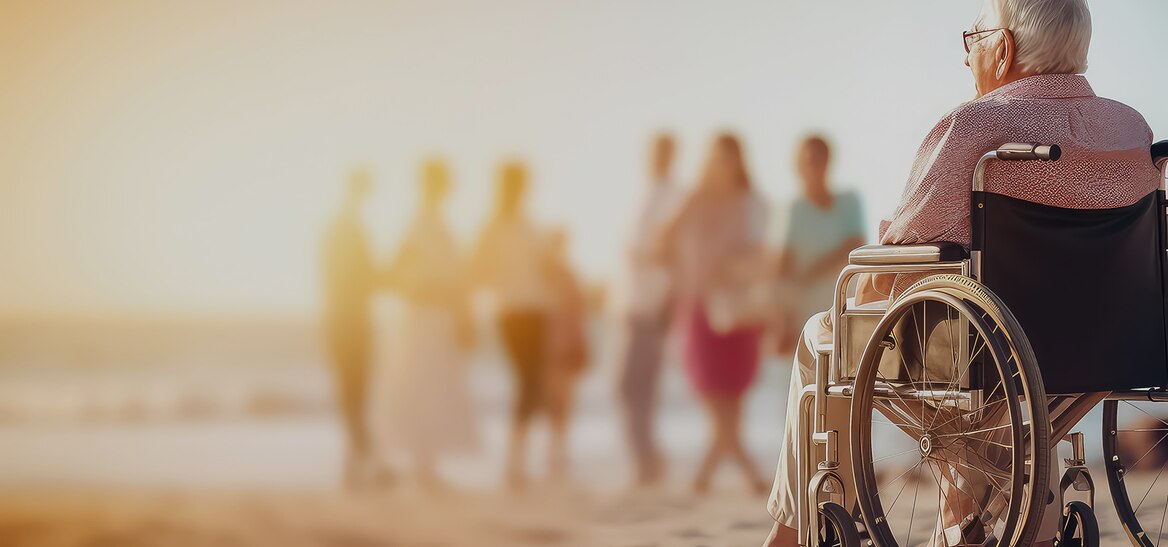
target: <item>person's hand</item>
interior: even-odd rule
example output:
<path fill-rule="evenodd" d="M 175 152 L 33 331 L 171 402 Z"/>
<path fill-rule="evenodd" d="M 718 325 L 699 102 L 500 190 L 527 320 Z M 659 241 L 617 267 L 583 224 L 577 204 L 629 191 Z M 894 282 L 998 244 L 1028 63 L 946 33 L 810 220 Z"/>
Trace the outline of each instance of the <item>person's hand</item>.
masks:
<path fill-rule="evenodd" d="M 794 355 L 798 345 L 801 329 L 792 322 L 782 326 L 782 328 L 775 331 L 774 345 L 774 349 L 777 355 L 788 357 Z"/>
<path fill-rule="evenodd" d="M 889 299 L 895 278 L 895 274 L 861 274 L 857 276 L 857 289 L 855 299 L 855 304 L 860 305 Z"/>
<path fill-rule="evenodd" d="M 795 530 L 782 525 L 776 522 L 772 528 L 762 547 L 798 547 L 798 532 Z"/>

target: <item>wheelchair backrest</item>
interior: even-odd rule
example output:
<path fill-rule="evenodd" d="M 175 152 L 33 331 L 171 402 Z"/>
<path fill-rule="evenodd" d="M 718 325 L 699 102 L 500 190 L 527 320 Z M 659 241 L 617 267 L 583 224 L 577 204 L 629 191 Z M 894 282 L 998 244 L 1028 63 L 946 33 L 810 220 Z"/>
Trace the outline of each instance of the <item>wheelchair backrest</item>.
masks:
<path fill-rule="evenodd" d="M 988 192 L 974 192 L 970 203 L 974 251 L 981 251 L 981 282 L 1001 297 L 1020 322 L 1035 351 L 1048 394 L 1109 391 L 1168 386 L 1168 334 L 1165 317 L 1165 197 L 1159 189 L 1131 206 L 1117 208 L 1088 210 L 1053 207 Z"/>

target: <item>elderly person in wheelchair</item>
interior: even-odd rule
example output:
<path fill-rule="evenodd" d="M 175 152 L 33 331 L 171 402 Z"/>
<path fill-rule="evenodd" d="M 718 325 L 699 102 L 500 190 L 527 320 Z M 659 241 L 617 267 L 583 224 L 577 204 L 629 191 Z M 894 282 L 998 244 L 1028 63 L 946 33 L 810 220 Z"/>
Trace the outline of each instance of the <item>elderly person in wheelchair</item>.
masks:
<path fill-rule="evenodd" d="M 963 38 L 978 97 L 947 114 L 922 142 L 899 207 L 880 227 L 880 245 L 857 249 L 840 277 L 833 309 L 810 318 L 805 327 L 792 376 L 784 443 L 768 508 L 776 522 L 765 545 L 859 545 L 864 537 L 876 545 L 1089 545 L 1099 535 L 1090 509 L 1094 487 L 1083 463 L 1082 435 L 1070 431 L 1089 409 L 1108 396 L 1156 399 L 1168 381 L 1164 311 L 1164 197 L 1158 189 L 1163 176 L 1148 158 L 1153 134 L 1140 114 L 1121 103 L 1096 96 L 1083 75 L 1092 31 L 1086 0 L 986 0 L 979 18 Z M 1054 472 L 1056 445 L 1066 438 L 1075 450 L 1065 474 Z M 1152 545 L 1136 522 L 1120 513 L 1134 545 Z M 1123 493 L 1123 468 L 1108 470 L 1113 497 Z M 1090 492 L 1088 502 L 1064 503 L 1061 495 Z"/>

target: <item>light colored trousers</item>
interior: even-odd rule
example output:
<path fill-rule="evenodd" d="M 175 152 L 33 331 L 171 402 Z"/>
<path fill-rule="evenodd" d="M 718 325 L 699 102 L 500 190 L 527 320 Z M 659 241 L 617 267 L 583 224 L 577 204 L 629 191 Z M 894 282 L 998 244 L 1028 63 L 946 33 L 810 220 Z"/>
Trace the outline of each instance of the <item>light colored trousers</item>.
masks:
<path fill-rule="evenodd" d="M 794 529 L 798 529 L 799 507 L 799 496 L 806 497 L 798 478 L 797 450 L 800 395 L 807 386 L 814 384 L 816 375 L 816 359 L 815 346 L 832 343 L 832 334 L 830 316 L 827 312 L 822 312 L 810 318 L 804 327 L 799 345 L 796 350 L 787 404 L 785 430 L 772 491 L 768 501 L 768 511 L 779 524 Z M 1057 444 L 1052 438 L 1050 487 L 1056 494 L 1054 502 L 1046 507 L 1037 539 L 1044 540 L 1053 537 L 1058 528 L 1061 511 L 1061 502 L 1058 498 L 1059 482 L 1062 475 L 1060 460 L 1057 456 Z M 847 416 L 833 418 L 834 427 L 839 427 L 841 418 L 846 425 Z M 850 458 L 847 454 L 840 454 L 844 466 L 848 465 Z M 845 488 L 855 487 L 845 481 Z M 841 435 L 847 435 L 846 430 L 841 428 Z"/>
<path fill-rule="evenodd" d="M 657 317 L 632 316 L 628 320 L 628 338 L 623 357 L 619 390 L 626 414 L 626 432 L 639 474 L 650 474 L 655 471 L 656 460 L 659 456 L 653 432 L 653 419 L 657 401 L 657 391 L 663 358 L 663 351 L 669 328 L 668 314 L 661 314 Z"/>

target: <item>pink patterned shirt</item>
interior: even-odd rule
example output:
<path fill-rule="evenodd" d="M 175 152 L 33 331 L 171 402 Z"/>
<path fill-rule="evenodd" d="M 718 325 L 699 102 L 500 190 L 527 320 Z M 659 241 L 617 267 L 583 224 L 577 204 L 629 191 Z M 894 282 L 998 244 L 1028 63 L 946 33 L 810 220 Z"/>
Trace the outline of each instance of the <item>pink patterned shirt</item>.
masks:
<path fill-rule="evenodd" d="M 986 171 L 986 191 L 1048 205 L 1069 208 L 1109 208 L 1131 205 L 1158 187 L 1160 176 L 1149 160 L 1152 133 L 1141 114 L 1121 103 L 1096 96 L 1086 79 L 1082 75 L 1052 74 L 1027 77 L 1004 86 L 951 111 L 933 128 L 920 147 L 899 206 L 890 218 L 880 223 L 881 244 L 906 244 L 946 240 L 970 246 L 969 202 L 973 170 L 981 154 L 1008 142 L 1034 142 L 1061 146 L 1062 159 L 1054 162 L 991 162 Z"/>

